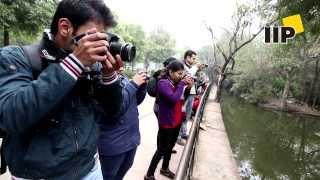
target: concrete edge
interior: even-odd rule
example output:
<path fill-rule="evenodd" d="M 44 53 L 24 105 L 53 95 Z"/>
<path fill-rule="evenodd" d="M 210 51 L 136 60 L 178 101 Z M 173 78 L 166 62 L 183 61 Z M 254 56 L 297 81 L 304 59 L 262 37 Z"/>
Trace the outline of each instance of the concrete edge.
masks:
<path fill-rule="evenodd" d="M 216 86 L 212 86 L 212 89 L 210 94 L 204 111 L 203 122 L 201 125 L 206 130 L 200 130 L 198 142 L 195 155 L 195 159 L 192 180 L 218 180 L 222 179 L 233 180 L 240 180 L 239 172 L 238 171 L 238 167 L 233 155 L 228 137 L 223 120 L 223 116 L 221 112 L 220 104 L 213 101 L 216 96 Z"/>

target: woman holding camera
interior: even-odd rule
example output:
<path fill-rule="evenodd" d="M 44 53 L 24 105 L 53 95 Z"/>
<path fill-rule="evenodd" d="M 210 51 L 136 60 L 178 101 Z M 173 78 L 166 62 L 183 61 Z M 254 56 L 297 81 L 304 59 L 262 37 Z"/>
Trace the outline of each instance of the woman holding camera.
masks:
<path fill-rule="evenodd" d="M 173 179 L 175 174 L 169 170 L 169 164 L 171 156 L 171 152 L 174 146 L 178 136 L 184 114 L 183 110 L 184 98 L 184 94 L 185 90 L 188 86 L 189 82 L 189 78 L 185 77 L 184 65 L 177 60 L 173 60 L 166 68 L 166 74 L 159 81 L 157 85 L 157 90 L 159 101 L 159 108 L 158 117 L 159 129 L 157 139 L 157 149 L 152 159 L 147 173 L 144 178 L 146 180 L 155 180 L 154 173 L 159 162 L 163 157 L 163 163 L 160 172 L 163 175 Z"/>

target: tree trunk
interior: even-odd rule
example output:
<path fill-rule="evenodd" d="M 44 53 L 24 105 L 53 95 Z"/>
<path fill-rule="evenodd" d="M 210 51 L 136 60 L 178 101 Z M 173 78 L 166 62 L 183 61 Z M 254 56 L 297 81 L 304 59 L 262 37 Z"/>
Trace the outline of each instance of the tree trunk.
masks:
<path fill-rule="evenodd" d="M 317 93 L 316 92 L 315 97 L 313 101 L 313 108 L 316 109 L 320 110 L 320 83 L 318 83 L 318 86 L 316 91 Z"/>
<path fill-rule="evenodd" d="M 9 32 L 8 27 L 4 27 L 4 36 L 3 41 L 4 39 L 3 44 L 5 46 L 6 46 L 10 44 Z"/>
<path fill-rule="evenodd" d="M 319 95 L 317 94 L 316 93 L 313 99 L 312 109 L 316 109 L 316 107 L 318 103 L 317 103 L 319 100 Z M 320 89 L 319 87 L 318 89 Z"/>
<path fill-rule="evenodd" d="M 219 76 L 217 86 L 217 94 L 214 101 L 216 102 L 220 102 L 221 98 L 222 86 L 222 84 L 225 78 L 225 75 L 221 74 L 219 74 Z"/>
<path fill-rule="evenodd" d="M 301 83 L 302 95 L 300 99 L 301 102 L 308 103 L 309 99 L 309 92 L 310 88 L 308 80 L 305 76 L 305 73 L 301 73 Z M 308 72 L 308 56 L 306 52 L 306 49 L 308 44 L 305 40 L 305 46 L 300 49 L 300 56 L 303 62 L 302 72 Z"/>
<path fill-rule="evenodd" d="M 301 73 L 301 77 L 299 78 L 301 78 L 302 96 L 300 100 L 301 102 L 305 102 L 306 103 L 308 98 L 307 87 L 307 78 L 305 78 L 305 74 L 303 73 Z M 304 62 L 303 64 L 303 68 L 302 72 L 307 72 L 307 64 L 308 64 L 303 58 Z"/>
<path fill-rule="evenodd" d="M 286 81 L 282 97 L 281 102 L 281 108 L 282 110 L 286 110 L 287 106 L 287 99 L 289 94 L 290 88 L 290 80 L 289 73 L 287 70 L 286 75 Z"/>
<path fill-rule="evenodd" d="M 302 77 L 302 96 L 300 100 L 302 102 L 307 103 L 308 96 L 307 93 L 307 82 L 305 81 L 307 81 L 305 77 Z M 304 73 L 302 73 L 300 74 L 304 75 Z"/>
<path fill-rule="evenodd" d="M 316 62 L 315 73 L 314 78 L 312 84 L 311 94 L 313 97 L 312 108 L 315 108 L 317 100 L 318 94 L 316 93 L 320 93 L 315 90 L 318 88 L 316 88 L 319 83 L 318 84 L 319 76 L 319 62 L 320 60 L 317 60 Z"/>
<path fill-rule="evenodd" d="M 220 102 L 221 98 L 222 86 L 222 84 L 226 77 L 224 73 L 225 73 L 228 63 L 229 65 L 230 59 L 231 58 L 225 58 L 224 57 L 225 61 L 223 65 L 219 74 L 219 76 L 217 84 L 217 93 L 216 97 L 214 101 L 216 102 Z"/>

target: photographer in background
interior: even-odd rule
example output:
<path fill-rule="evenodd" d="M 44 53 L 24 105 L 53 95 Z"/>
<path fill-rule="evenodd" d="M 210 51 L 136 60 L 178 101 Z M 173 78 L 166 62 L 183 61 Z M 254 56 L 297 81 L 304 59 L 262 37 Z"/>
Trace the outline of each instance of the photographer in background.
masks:
<path fill-rule="evenodd" d="M 154 174 L 160 160 L 163 159 L 162 166 L 159 173 L 171 179 L 175 178 L 175 174 L 169 169 L 169 165 L 171 157 L 172 150 L 175 145 L 179 132 L 180 128 L 185 112 L 183 107 L 184 101 L 184 94 L 186 89 L 190 88 L 190 81 L 186 75 L 185 77 L 184 64 L 177 60 L 174 60 L 167 65 L 165 74 L 161 78 L 157 83 L 157 87 L 159 102 L 158 116 L 157 116 L 159 128 L 157 138 L 157 149 L 153 156 L 148 169 L 147 173 L 144 178 L 144 180 L 155 180 Z"/>
<path fill-rule="evenodd" d="M 169 57 L 161 64 L 163 64 L 163 68 L 160 69 L 153 73 L 152 76 L 148 82 L 147 86 L 147 90 L 148 94 L 152 97 L 155 97 L 155 100 L 153 108 L 154 113 L 157 118 L 158 118 L 159 99 L 157 96 L 158 95 L 157 90 L 157 83 L 163 76 L 166 72 L 166 67 L 173 61 L 177 59 L 173 57 Z"/>
<path fill-rule="evenodd" d="M 103 180 L 122 180 L 126 173 L 131 167 L 133 163 L 137 148 L 140 143 L 139 118 L 138 107 L 143 101 L 146 95 L 146 84 L 148 78 L 146 72 L 139 72 L 133 76 L 132 80 L 130 80 L 124 75 L 120 75 L 121 83 L 123 87 L 122 91 L 123 97 L 123 101 L 121 106 L 120 117 L 112 120 L 111 121 L 112 117 L 105 116 L 106 120 L 102 121 L 100 125 L 100 134 L 98 142 L 99 157 L 102 166 Z M 116 122 L 110 124 L 104 122 Z"/>
<path fill-rule="evenodd" d="M 77 180 L 102 179 L 102 175 L 99 161 L 97 157 L 97 147 L 98 127 L 95 120 L 99 120 L 101 113 L 115 118 L 119 115 L 122 99 L 122 92 L 116 71 L 122 66 L 122 61 L 119 55 L 112 56 L 108 50 L 107 34 L 103 33 L 116 24 L 112 13 L 102 0 L 61 0 L 58 5 L 51 24 L 51 32 L 46 32 L 40 44 L 30 47 L 36 53 L 30 55 L 30 51 L 16 46 L 11 46 L 0 49 L 0 128 L 6 132 L 2 151 L 11 173 L 13 175 L 12 179 L 68 179 Z M 35 66 L 40 67 L 37 72 Z"/>
<path fill-rule="evenodd" d="M 196 94 L 196 89 L 194 84 L 193 84 L 189 94 L 186 98 L 184 106 L 186 110 L 186 117 L 182 123 L 177 143 L 180 145 L 185 145 L 185 141 L 188 137 L 187 128 L 187 123 L 191 118 L 193 101 Z M 195 52 L 191 50 L 187 50 L 184 55 L 184 59 L 183 61 L 185 70 L 187 75 L 193 78 L 193 81 L 195 81 L 197 77 L 196 78 L 196 73 L 201 70 L 205 68 L 206 66 L 205 64 L 201 64 L 196 61 L 197 56 L 196 52 Z"/>

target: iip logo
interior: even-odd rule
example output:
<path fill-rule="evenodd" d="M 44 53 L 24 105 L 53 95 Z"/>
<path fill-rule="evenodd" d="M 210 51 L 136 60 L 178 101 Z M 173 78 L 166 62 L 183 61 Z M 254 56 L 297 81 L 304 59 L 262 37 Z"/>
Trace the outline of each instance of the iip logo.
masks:
<path fill-rule="evenodd" d="M 301 18 L 302 17 L 298 14 L 299 15 L 295 15 L 283 18 L 282 21 L 283 26 L 273 26 L 265 27 L 265 43 L 282 43 L 286 44 L 288 39 L 293 39 L 297 33 L 298 34 L 304 32 L 304 29 L 303 24 Z"/>

